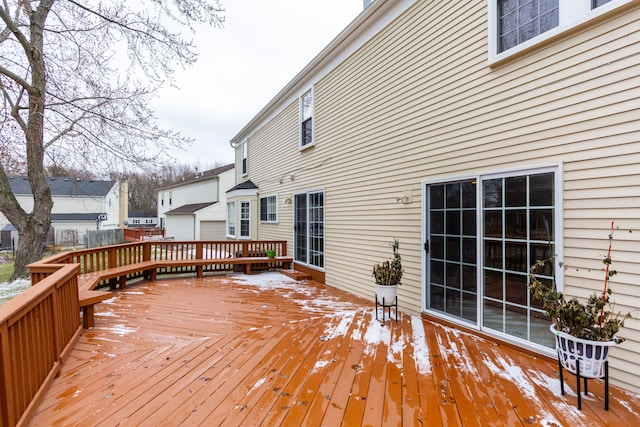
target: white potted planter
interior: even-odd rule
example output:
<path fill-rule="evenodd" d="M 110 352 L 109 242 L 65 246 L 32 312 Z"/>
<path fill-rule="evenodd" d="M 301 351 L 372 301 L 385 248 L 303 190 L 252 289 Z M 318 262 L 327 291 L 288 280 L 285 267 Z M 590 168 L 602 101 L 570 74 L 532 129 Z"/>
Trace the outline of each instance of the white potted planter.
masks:
<path fill-rule="evenodd" d="M 605 375 L 605 363 L 608 357 L 610 348 L 616 345 L 616 341 L 595 341 L 578 338 L 562 331 L 558 331 L 555 324 L 551 324 L 549 329 L 555 336 L 556 349 L 561 366 L 568 371 L 575 375 L 578 375 L 578 361 L 579 363 L 579 375 L 583 378 L 603 378 Z"/>
<path fill-rule="evenodd" d="M 392 305 L 396 304 L 397 291 L 398 285 L 384 285 L 374 284 L 374 287 L 378 304 L 385 306 Z"/>

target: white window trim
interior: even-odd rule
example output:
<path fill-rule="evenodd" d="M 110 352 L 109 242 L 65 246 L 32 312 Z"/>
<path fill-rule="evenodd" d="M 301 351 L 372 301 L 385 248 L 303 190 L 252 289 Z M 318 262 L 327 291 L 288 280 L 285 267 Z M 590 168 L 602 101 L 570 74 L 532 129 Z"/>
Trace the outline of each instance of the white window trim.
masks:
<path fill-rule="evenodd" d="M 241 144 L 241 173 L 243 177 L 248 175 L 248 147 L 247 140 L 244 140 Z"/>
<path fill-rule="evenodd" d="M 261 223 L 272 224 L 277 224 L 278 222 L 279 215 L 278 208 L 278 195 L 274 194 L 272 195 L 261 196 L 259 199 L 259 219 Z M 275 199 L 274 209 L 275 207 L 275 220 L 271 221 L 267 219 L 267 220 L 262 220 L 262 199 L 267 199 L 271 197 Z M 268 211 L 267 213 L 267 217 L 268 219 Z"/>
<path fill-rule="evenodd" d="M 548 172 L 553 171 L 555 175 L 554 189 L 555 193 L 555 204 L 554 221 L 557 226 L 555 231 L 556 253 L 555 267 L 557 272 L 556 285 L 559 292 L 564 292 L 564 271 L 562 267 L 564 260 L 563 244 L 564 240 L 563 205 L 563 168 L 561 163 L 555 164 L 545 164 L 487 171 L 481 171 L 477 174 L 471 175 L 456 175 L 425 179 L 421 183 L 422 200 L 427 201 L 426 186 L 436 184 L 474 179 L 478 182 L 487 179 Z M 421 283 L 426 283 L 427 261 L 426 251 L 421 251 L 422 274 Z M 425 226 L 428 213 L 425 204 L 421 210 L 422 236 L 426 236 L 428 231 Z M 482 235 L 479 231 L 476 249 L 480 260 L 484 259 L 481 239 Z M 478 215 L 476 221 L 476 230 L 483 230 L 482 216 Z M 426 293 L 422 291 L 421 308 L 426 311 Z M 477 185 L 477 201 L 482 199 L 481 185 Z M 481 287 L 481 277 L 478 276 L 477 286 Z M 427 242 L 423 241 L 422 246 Z"/>
<path fill-rule="evenodd" d="M 315 96 L 313 87 L 307 89 L 298 97 L 299 109 L 298 129 L 299 137 L 299 150 L 304 150 L 315 145 Z M 303 113 L 303 108 L 302 97 L 308 93 L 312 94 L 311 95 L 311 119 L 312 123 L 311 136 L 311 143 L 304 145 L 302 143 L 303 137 L 302 133 Z"/>
<path fill-rule="evenodd" d="M 231 238 L 235 238 L 237 234 L 237 215 L 236 202 L 234 201 L 228 201 L 227 204 L 226 212 L 227 216 L 227 220 L 225 225 L 226 227 L 225 233 L 227 237 Z M 229 205 L 234 205 L 234 225 L 235 233 L 230 235 L 229 231 Z"/>
<path fill-rule="evenodd" d="M 555 28 L 530 39 L 503 52 L 498 53 L 498 33 L 497 0 L 487 0 L 488 4 L 488 61 L 489 65 L 494 64 L 517 54 L 578 26 L 583 24 L 626 4 L 630 3 L 635 0 L 614 0 L 602 6 L 591 10 L 591 0 L 559 0 L 560 7 L 559 14 L 559 25 Z"/>
<path fill-rule="evenodd" d="M 237 212 L 238 222 L 236 230 L 239 239 L 246 240 L 250 240 L 251 238 L 251 201 L 245 200 L 240 200 L 238 203 L 239 208 Z M 246 220 L 249 225 L 248 232 L 248 236 L 243 236 L 241 228 L 243 218 L 242 217 L 242 206 L 245 202 L 249 207 L 248 213 L 249 211 L 249 216 Z"/>

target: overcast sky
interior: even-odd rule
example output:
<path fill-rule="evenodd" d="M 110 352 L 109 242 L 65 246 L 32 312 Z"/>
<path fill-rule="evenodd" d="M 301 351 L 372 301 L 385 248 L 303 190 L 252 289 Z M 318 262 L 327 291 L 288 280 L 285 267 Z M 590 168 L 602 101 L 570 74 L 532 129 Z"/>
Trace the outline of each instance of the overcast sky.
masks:
<path fill-rule="evenodd" d="M 228 143 L 269 101 L 362 11 L 364 0 L 222 0 L 226 10 L 224 29 L 200 28 L 194 37 L 199 57 L 198 62 L 188 70 L 179 70 L 175 75 L 178 88 L 163 88 L 153 106 L 161 126 L 171 128 L 196 139 L 187 150 L 173 153 L 178 163 L 198 165 L 202 169 L 209 169 L 215 162 L 230 163 L 234 162 L 234 153 Z"/>

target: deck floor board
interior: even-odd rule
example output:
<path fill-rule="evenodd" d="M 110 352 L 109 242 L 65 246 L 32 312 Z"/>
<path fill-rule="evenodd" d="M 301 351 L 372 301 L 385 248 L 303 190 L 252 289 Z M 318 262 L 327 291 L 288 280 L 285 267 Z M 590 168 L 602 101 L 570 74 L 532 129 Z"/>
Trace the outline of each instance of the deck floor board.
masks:
<path fill-rule="evenodd" d="M 95 327 L 85 331 L 33 413 L 28 425 L 131 426 L 225 425 L 230 426 L 481 426 L 485 425 L 596 426 L 637 426 L 640 419 L 640 397 L 616 387 L 610 387 L 610 412 L 604 411 L 602 381 L 589 381 L 590 395 L 583 398 L 583 411 L 576 409 L 575 376 L 565 373 L 566 396 L 559 395 L 560 388 L 557 364 L 482 337 L 400 312 L 398 320 L 377 321 L 372 302 L 311 281 L 298 281 L 273 272 L 247 276 L 240 274 L 141 281 L 115 294 L 115 298 L 96 305 Z"/>

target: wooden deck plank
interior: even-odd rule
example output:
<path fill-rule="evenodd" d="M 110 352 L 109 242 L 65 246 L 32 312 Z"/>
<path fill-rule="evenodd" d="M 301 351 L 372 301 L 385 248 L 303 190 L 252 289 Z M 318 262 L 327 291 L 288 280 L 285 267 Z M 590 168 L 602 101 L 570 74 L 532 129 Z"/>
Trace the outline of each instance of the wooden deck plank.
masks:
<path fill-rule="evenodd" d="M 611 387 L 611 412 L 603 409 L 601 381 L 590 381 L 590 395 L 583 400 L 583 412 L 575 409 L 575 395 L 560 396 L 556 364 L 456 329 L 400 313 L 398 321 L 376 322 L 372 302 L 311 281 L 299 283 L 275 272 L 248 276 L 238 275 L 162 279 L 134 284 L 98 306 L 95 329 L 85 331 L 33 415 L 28 425 L 128 426 L 187 425 L 270 426 L 274 425 L 377 426 L 573 425 L 638 427 L 640 398 L 616 387 Z M 574 377 L 566 374 L 566 387 L 571 391 L 575 389 Z"/>
<path fill-rule="evenodd" d="M 353 384 L 355 379 L 362 367 L 359 363 L 362 356 L 363 346 L 360 341 L 371 318 L 362 314 L 354 318 L 348 339 L 340 345 L 347 353 L 339 376 L 336 380 L 336 385 L 332 394 L 330 404 L 327 406 L 322 418 L 322 425 L 329 427 L 343 424 L 343 419 L 352 391 Z M 338 368 L 334 367 L 334 371 L 338 372 Z"/>
<path fill-rule="evenodd" d="M 339 325 L 337 330 L 333 331 L 330 338 L 335 349 L 324 358 L 329 361 L 322 369 L 324 373 L 313 397 L 308 411 L 300 424 L 307 425 L 322 423 L 326 424 L 325 415 L 330 407 L 339 408 L 346 404 L 354 373 L 354 369 L 349 369 L 349 360 L 356 361 L 355 355 L 360 354 L 350 343 L 352 335 L 360 333 L 360 325 L 369 315 L 364 312 L 354 312 L 352 316 L 348 315 L 343 317 L 344 324 Z M 340 409 L 339 418 L 331 421 L 332 425 L 339 425 L 342 420 L 342 412 Z M 342 384 L 349 387 L 340 388 Z"/>
<path fill-rule="evenodd" d="M 254 381 L 251 389 L 247 390 L 246 386 L 237 387 L 231 400 L 238 402 L 234 409 L 223 416 L 224 420 L 220 425 L 234 427 L 242 424 L 251 425 L 259 425 L 267 414 L 272 408 L 283 385 L 279 380 L 281 378 L 286 379 L 286 375 L 282 374 L 287 365 L 295 360 L 296 354 L 300 352 L 302 347 L 313 337 L 313 329 L 303 326 L 304 321 L 292 326 L 285 339 L 273 346 L 261 369 L 254 369 L 253 376 L 249 381 Z"/>
<path fill-rule="evenodd" d="M 435 392 L 434 397 L 441 420 L 443 426 L 462 426 L 462 422 L 456 404 L 456 400 L 452 392 L 449 380 L 447 363 L 448 359 L 442 352 L 442 348 L 439 343 L 438 337 L 441 332 L 440 328 L 433 325 L 425 330 L 427 344 L 431 351 L 432 367 L 432 372 L 434 383 Z"/>
<path fill-rule="evenodd" d="M 331 317 L 326 319 L 326 323 L 323 322 L 323 328 L 316 328 L 320 333 L 305 354 L 299 354 L 296 363 L 289 364 L 290 371 L 284 373 L 289 379 L 273 407 L 277 409 L 268 414 L 264 421 L 266 425 L 298 425 L 307 411 L 318 383 L 318 375 L 317 371 L 326 360 L 325 355 L 330 340 L 327 336 L 327 329 L 333 329 L 339 323 L 340 318 Z"/>
<path fill-rule="evenodd" d="M 402 374 L 402 420 L 404 426 L 426 425 L 422 413 L 419 383 L 418 363 L 416 361 L 416 357 L 420 357 L 414 352 L 414 346 L 404 345 L 402 348 Z M 412 343 L 414 339 L 413 321 L 415 319 L 421 323 L 421 320 L 410 316 L 402 316 L 400 320 L 403 334 L 406 338 L 405 343 L 408 339 Z"/>

